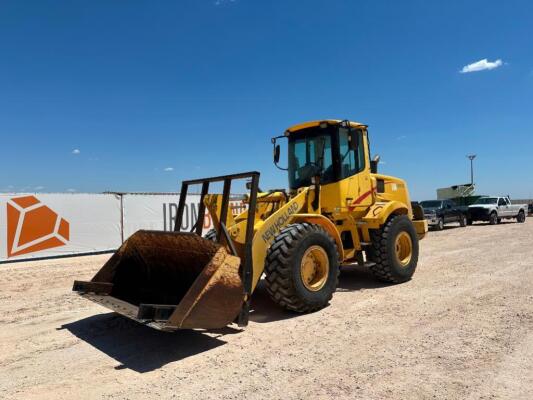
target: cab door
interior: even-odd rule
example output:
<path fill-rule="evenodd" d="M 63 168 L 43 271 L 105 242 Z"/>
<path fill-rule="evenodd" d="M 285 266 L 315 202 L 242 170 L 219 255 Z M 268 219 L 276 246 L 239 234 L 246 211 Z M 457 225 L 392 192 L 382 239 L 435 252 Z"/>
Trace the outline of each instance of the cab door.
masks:
<path fill-rule="evenodd" d="M 370 206 L 373 202 L 373 190 L 369 172 L 369 167 L 366 158 L 366 148 L 367 144 L 365 130 L 358 128 L 349 128 L 339 127 L 339 146 L 338 163 L 340 183 L 341 197 L 345 202 L 345 206 L 352 210 L 361 210 Z"/>
<path fill-rule="evenodd" d="M 443 221 L 446 223 L 453 222 L 455 217 L 454 217 L 452 208 L 450 202 L 446 200 L 444 200 L 442 204 Z"/>
<path fill-rule="evenodd" d="M 505 198 L 499 198 L 498 201 L 498 217 L 500 218 L 509 216 L 509 207 Z"/>
<path fill-rule="evenodd" d="M 514 212 L 512 204 L 508 198 L 506 197 L 504 200 L 506 204 L 506 217 L 512 217 L 514 216 Z"/>
<path fill-rule="evenodd" d="M 455 222 L 460 221 L 461 213 L 456 204 L 451 200 L 446 200 L 446 206 L 448 210 L 449 218 L 449 222 Z"/>

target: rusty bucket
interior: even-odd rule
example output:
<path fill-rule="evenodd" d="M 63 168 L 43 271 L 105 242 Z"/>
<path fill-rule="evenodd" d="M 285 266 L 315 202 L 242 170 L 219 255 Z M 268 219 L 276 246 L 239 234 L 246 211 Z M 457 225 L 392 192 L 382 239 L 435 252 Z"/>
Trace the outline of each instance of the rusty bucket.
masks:
<path fill-rule="evenodd" d="M 105 264 L 90 282 L 75 281 L 73 289 L 82 296 L 139 322 L 161 330 L 169 330 L 198 328 L 209 329 L 221 328 L 234 321 L 243 306 L 244 298 L 244 290 L 239 272 L 240 258 L 229 254 L 223 246 L 192 233 L 151 231 L 141 230 L 132 235 Z"/>

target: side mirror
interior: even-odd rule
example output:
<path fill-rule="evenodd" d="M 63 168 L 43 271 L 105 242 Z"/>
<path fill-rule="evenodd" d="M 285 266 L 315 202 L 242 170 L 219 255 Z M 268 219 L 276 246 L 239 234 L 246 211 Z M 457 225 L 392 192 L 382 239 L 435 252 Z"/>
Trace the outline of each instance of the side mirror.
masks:
<path fill-rule="evenodd" d="M 380 156 L 378 155 L 376 155 L 370 162 L 370 167 L 371 173 L 377 173 L 378 167 L 377 169 L 380 160 Z"/>
<path fill-rule="evenodd" d="M 274 163 L 277 164 L 279 163 L 280 155 L 280 145 L 278 144 L 279 145 L 275 145 L 274 150 Z"/>

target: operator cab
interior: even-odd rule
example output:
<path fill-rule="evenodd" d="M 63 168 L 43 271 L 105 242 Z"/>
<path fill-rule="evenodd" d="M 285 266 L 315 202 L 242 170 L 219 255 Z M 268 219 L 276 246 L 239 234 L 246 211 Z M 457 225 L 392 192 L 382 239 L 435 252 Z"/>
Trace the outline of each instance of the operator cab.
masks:
<path fill-rule="evenodd" d="M 281 169 L 287 170 L 289 177 L 289 188 L 293 190 L 309 186 L 314 183 L 325 185 L 343 180 L 360 172 L 365 169 L 365 147 L 363 138 L 366 130 L 365 125 L 347 121 L 327 120 L 329 121 L 318 121 L 296 126 L 287 130 L 284 136 L 271 139 L 274 145 L 274 159 L 276 166 Z M 279 157 L 279 145 L 276 145 L 276 139 L 288 137 L 288 168 L 278 167 Z"/>

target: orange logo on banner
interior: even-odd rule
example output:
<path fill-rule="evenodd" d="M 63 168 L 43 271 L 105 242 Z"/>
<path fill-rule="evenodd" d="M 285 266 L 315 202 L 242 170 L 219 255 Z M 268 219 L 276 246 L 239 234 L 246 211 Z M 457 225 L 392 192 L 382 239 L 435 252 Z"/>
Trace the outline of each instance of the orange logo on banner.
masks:
<path fill-rule="evenodd" d="M 7 252 L 8 258 L 11 257 L 35 252 L 66 245 L 69 239 L 69 223 L 48 207 L 43 204 L 34 196 L 26 196 L 10 199 L 7 204 Z"/>

